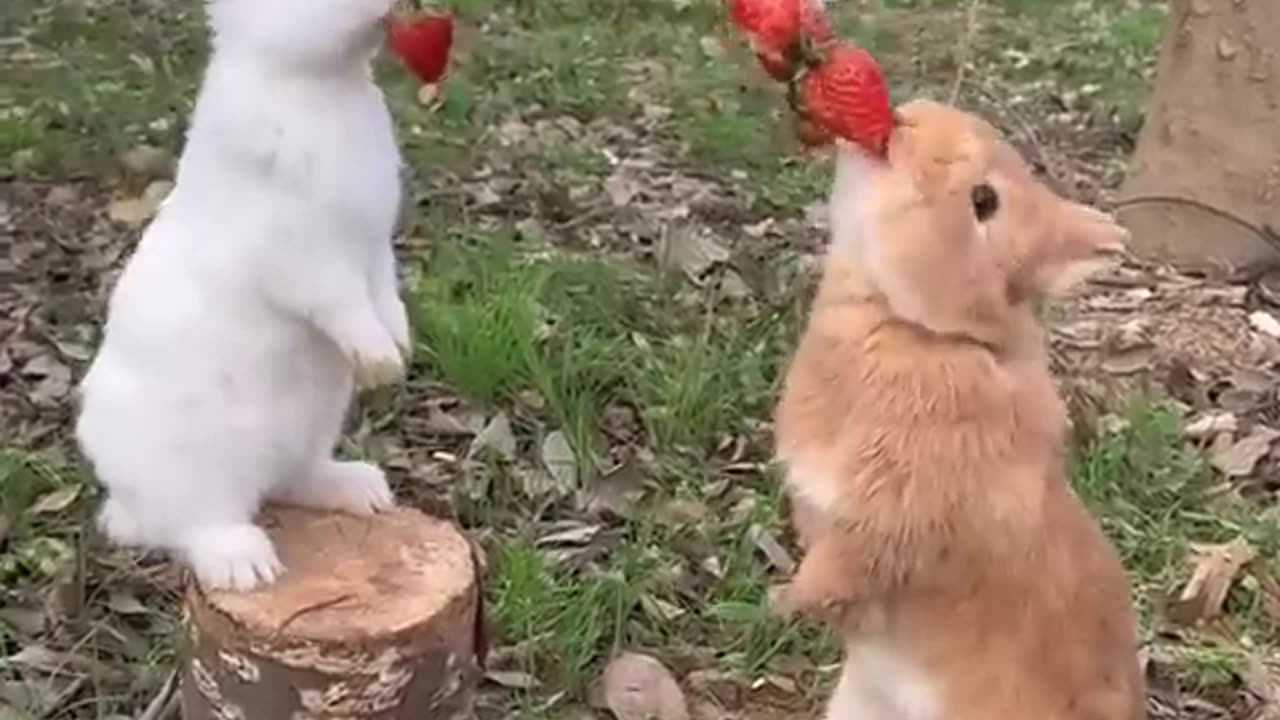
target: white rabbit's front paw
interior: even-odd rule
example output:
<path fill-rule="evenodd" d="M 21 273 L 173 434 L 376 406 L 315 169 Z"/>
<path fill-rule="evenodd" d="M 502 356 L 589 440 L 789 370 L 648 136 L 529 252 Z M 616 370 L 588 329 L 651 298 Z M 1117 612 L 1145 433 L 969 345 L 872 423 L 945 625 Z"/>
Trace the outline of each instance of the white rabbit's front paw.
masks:
<path fill-rule="evenodd" d="M 404 303 L 397 298 L 395 302 L 396 309 L 392 317 L 390 330 L 394 340 L 401 352 L 403 360 L 407 363 L 412 358 L 413 346 L 411 338 L 411 332 L 406 309 Z"/>
<path fill-rule="evenodd" d="M 394 498 L 383 472 L 372 464 L 355 461 L 346 462 L 329 460 L 318 466 L 311 475 L 289 484 L 274 493 L 274 498 L 282 502 L 319 509 L 343 511 L 361 515 L 367 515 L 394 507 Z"/>
<path fill-rule="evenodd" d="M 397 347 L 400 351 L 403 359 L 407 365 L 412 353 L 411 331 L 405 304 L 398 296 L 393 293 L 383 297 L 379 305 L 379 314 Z"/>
<path fill-rule="evenodd" d="M 182 539 L 181 546 L 184 555 L 201 586 L 210 590 L 248 591 L 273 582 L 284 570 L 270 539 L 262 529 L 252 524 L 206 527 L 194 530 Z"/>
<path fill-rule="evenodd" d="M 398 350 L 390 354 L 381 353 L 377 354 L 355 352 L 350 355 L 354 368 L 356 382 L 362 389 L 371 389 L 391 384 L 398 380 L 404 373 L 404 361 Z"/>
<path fill-rule="evenodd" d="M 397 342 L 375 316 L 369 315 L 366 321 L 346 324 L 335 337 L 340 348 L 352 365 L 356 381 L 361 388 L 368 389 L 393 383 L 404 374 L 404 360 Z"/>

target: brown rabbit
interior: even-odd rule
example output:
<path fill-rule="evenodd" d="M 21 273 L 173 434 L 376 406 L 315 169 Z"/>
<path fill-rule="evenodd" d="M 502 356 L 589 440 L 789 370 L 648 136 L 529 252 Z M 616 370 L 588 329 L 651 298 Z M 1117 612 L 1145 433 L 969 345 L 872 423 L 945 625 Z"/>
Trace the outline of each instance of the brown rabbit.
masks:
<path fill-rule="evenodd" d="M 1122 252 L 1127 233 L 1101 212 L 1062 199 L 1035 179 L 1017 153 L 985 121 L 948 106 L 918 99 L 900 108 L 884 160 L 841 143 L 831 201 L 832 241 L 806 332 L 792 361 L 776 416 L 777 446 L 805 555 L 791 583 L 778 597 L 779 611 L 823 618 L 837 626 L 847 642 L 844 671 L 827 710 L 827 720 L 1132 720 L 1144 716 L 1144 683 L 1137 660 L 1137 629 L 1127 582 L 1118 556 L 1068 485 L 1065 469 L 1066 412 L 1050 375 L 1036 308 L 1039 300 L 1069 287 Z"/>

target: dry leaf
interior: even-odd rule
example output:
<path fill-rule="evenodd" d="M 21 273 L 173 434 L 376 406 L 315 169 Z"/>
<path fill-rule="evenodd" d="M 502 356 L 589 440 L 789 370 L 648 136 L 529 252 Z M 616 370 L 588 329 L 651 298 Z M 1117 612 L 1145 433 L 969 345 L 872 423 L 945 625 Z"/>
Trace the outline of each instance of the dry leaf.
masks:
<path fill-rule="evenodd" d="M 38 405 L 48 407 L 60 404 L 70 391 L 72 382 L 72 371 L 52 355 L 46 353 L 34 357 L 25 364 L 22 370 L 24 376 L 36 381 L 34 388 L 28 393 L 29 400 Z"/>
<path fill-rule="evenodd" d="M 1211 464 L 1228 477 L 1244 477 L 1251 474 L 1261 459 L 1267 455 L 1273 442 L 1280 437 L 1280 432 L 1265 426 L 1258 426 L 1249 435 L 1227 447 L 1215 447 L 1211 453 Z"/>
<path fill-rule="evenodd" d="M 517 449 L 516 442 L 509 420 L 504 412 L 498 412 L 489 422 L 475 437 L 467 453 L 467 457 L 473 457 L 481 450 L 487 448 L 493 450 L 504 459 L 511 460 L 515 458 Z"/>
<path fill-rule="evenodd" d="M 29 511 L 34 514 L 40 514 L 61 512 L 71 505 L 78 497 L 81 491 L 81 486 L 74 485 L 41 495 L 31 506 Z"/>
<path fill-rule="evenodd" d="M 684 695 L 672 674 L 661 662 L 649 655 L 629 652 L 616 656 L 606 667 L 603 678 L 603 691 L 605 704 L 618 720 L 689 720 L 689 713 Z"/>
<path fill-rule="evenodd" d="M 716 264 L 726 262 L 731 256 L 729 250 L 724 247 L 708 232 L 694 227 L 682 226 L 665 235 L 659 245 L 658 251 L 660 262 L 679 269 L 694 283 L 701 285 L 706 272 Z"/>
<path fill-rule="evenodd" d="M 576 545 L 586 544 L 596 537 L 604 527 L 597 524 L 586 524 L 569 521 L 568 526 L 538 538 L 536 544 L 540 546 L 565 544 Z"/>
<path fill-rule="evenodd" d="M 789 575 L 794 572 L 795 562 L 793 558 L 777 539 L 772 532 L 758 525 L 752 525 L 749 532 L 757 548 L 763 553 L 774 568 L 785 575 Z"/>
<path fill-rule="evenodd" d="M 1270 313 L 1259 309 L 1248 316 L 1249 323 L 1255 330 L 1274 338 L 1280 338 L 1280 320 Z"/>
<path fill-rule="evenodd" d="M 578 468 L 576 458 L 566 436 L 560 431 L 554 431 L 544 438 L 541 448 L 541 457 L 543 464 L 552 477 L 558 490 L 563 494 L 571 492 L 576 488 L 578 481 Z"/>
<path fill-rule="evenodd" d="M 117 591 L 112 593 L 107 602 L 107 606 L 113 611 L 122 615 L 144 615 L 148 613 L 147 609 L 133 594 L 122 591 Z"/>
<path fill-rule="evenodd" d="M 637 463 L 629 460 L 610 470 L 594 482 L 585 490 L 581 505 L 584 511 L 596 517 L 607 513 L 625 519 L 631 517 L 635 504 L 643 497 L 645 490 L 645 477 Z"/>
<path fill-rule="evenodd" d="M 662 622 L 671 622 L 686 614 L 685 609 L 665 600 L 644 593 L 640 599 L 642 609 L 650 616 Z"/>
<path fill-rule="evenodd" d="M 1225 544 L 1191 544 L 1193 568 L 1192 575 L 1170 609 L 1170 618 L 1184 625 L 1192 625 L 1215 618 L 1220 614 L 1227 595 L 1239 571 L 1256 556 L 1256 550 L 1243 538 L 1238 538 Z"/>
<path fill-rule="evenodd" d="M 1184 429 L 1184 435 L 1189 438 L 1198 440 L 1224 433 L 1233 433 L 1237 430 L 1238 424 L 1236 416 L 1229 412 L 1212 412 L 1200 416 L 1188 423 Z"/>
<path fill-rule="evenodd" d="M 503 687 L 514 689 L 532 689 L 538 687 L 540 683 L 537 678 L 528 673 L 517 671 L 509 671 L 489 670 L 485 672 L 485 678 Z"/>
<path fill-rule="evenodd" d="M 1151 366 L 1154 350 L 1150 347 L 1138 347 L 1113 354 L 1103 359 L 1101 365 L 1102 369 L 1111 374 L 1126 375 L 1135 373 L 1145 370 Z"/>

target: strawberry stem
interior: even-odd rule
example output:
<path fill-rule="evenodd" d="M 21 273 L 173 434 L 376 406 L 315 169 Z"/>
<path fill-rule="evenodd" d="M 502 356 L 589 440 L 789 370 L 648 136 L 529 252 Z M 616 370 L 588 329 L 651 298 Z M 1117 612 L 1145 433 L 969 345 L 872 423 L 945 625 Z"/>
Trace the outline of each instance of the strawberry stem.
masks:
<path fill-rule="evenodd" d="M 813 40 L 809 35 L 802 36 L 797 44 L 798 59 L 806 68 L 814 68 L 824 63 L 827 59 L 826 54 Z"/>
<path fill-rule="evenodd" d="M 800 81 L 804 74 L 792 76 L 791 80 L 787 82 L 786 100 L 789 106 L 792 110 L 802 117 L 808 118 L 800 96 Z"/>

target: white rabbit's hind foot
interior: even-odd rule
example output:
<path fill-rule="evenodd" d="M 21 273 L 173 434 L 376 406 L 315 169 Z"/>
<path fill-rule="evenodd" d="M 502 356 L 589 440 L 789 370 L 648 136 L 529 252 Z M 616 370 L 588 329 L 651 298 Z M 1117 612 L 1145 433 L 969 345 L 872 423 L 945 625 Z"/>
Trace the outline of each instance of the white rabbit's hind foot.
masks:
<path fill-rule="evenodd" d="M 272 583 L 284 570 L 271 541 L 265 532 L 254 524 L 242 524 L 199 528 L 188 533 L 180 542 L 181 551 L 204 589 L 247 591 Z"/>
<path fill-rule="evenodd" d="M 367 515 L 394 507 L 394 497 L 382 470 L 369 463 L 354 461 L 339 461 L 327 460 L 316 467 L 310 475 L 287 485 L 272 494 L 279 502 L 317 509 L 343 511 L 359 515 Z"/>

